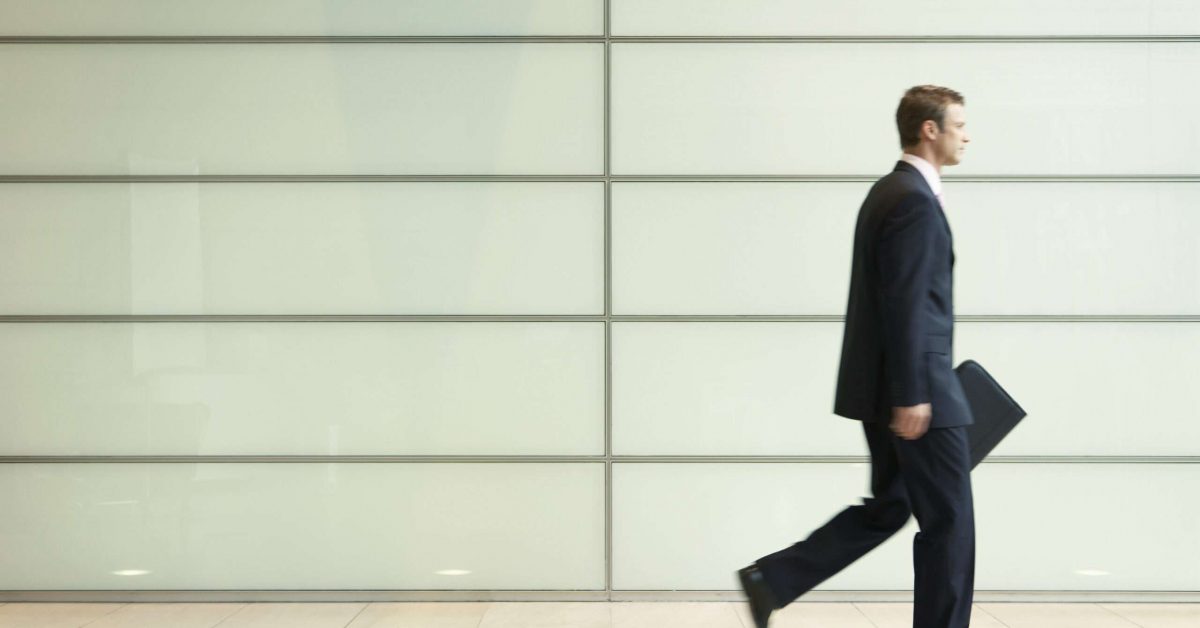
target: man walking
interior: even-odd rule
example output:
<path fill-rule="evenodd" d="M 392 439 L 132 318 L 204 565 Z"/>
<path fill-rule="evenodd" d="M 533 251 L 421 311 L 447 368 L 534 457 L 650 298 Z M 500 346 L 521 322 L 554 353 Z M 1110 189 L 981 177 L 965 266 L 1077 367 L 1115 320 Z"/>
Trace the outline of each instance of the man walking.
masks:
<path fill-rule="evenodd" d="M 920 527 L 913 544 L 914 584 L 914 628 L 968 628 L 972 606 L 975 550 L 973 506 L 966 427 L 974 421 L 951 362 L 953 334 L 952 270 L 954 259 L 951 234 L 942 209 L 941 167 L 959 164 L 967 142 L 962 96 L 949 88 L 925 85 L 907 90 L 895 114 L 903 152 L 893 171 L 873 185 L 859 212 L 855 234 L 851 279 L 834 413 L 862 422 L 871 458 L 871 498 L 840 513 L 801 542 L 764 557 L 738 572 L 757 627 L 765 628 L 771 612 L 795 600 L 895 534 L 913 513 Z"/>

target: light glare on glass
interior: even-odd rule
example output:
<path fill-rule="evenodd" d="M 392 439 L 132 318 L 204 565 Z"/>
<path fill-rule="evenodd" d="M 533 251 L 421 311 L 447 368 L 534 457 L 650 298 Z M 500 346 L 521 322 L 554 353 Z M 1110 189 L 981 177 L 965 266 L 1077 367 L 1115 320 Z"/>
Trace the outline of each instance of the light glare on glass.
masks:
<path fill-rule="evenodd" d="M 472 572 L 468 570 L 454 569 L 447 569 L 445 570 L 440 570 L 434 573 L 440 575 L 455 576 L 466 575 Z"/>
<path fill-rule="evenodd" d="M 1075 573 L 1080 575 L 1089 576 L 1104 576 L 1111 575 L 1110 572 L 1105 571 L 1101 570 L 1089 569 L 1083 569 L 1081 570 L 1076 570 Z"/>

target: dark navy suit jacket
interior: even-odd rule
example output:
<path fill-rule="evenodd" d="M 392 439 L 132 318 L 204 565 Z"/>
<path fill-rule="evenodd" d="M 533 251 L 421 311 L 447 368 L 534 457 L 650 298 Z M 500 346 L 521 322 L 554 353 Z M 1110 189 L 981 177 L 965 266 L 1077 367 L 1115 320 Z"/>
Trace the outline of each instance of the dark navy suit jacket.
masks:
<path fill-rule="evenodd" d="M 868 422 L 891 422 L 891 407 L 931 403 L 931 428 L 972 425 L 973 418 L 952 364 L 953 327 L 952 272 L 954 261 L 950 229 L 939 202 L 918 169 L 900 160 L 893 171 L 875 183 L 860 208 L 855 232 L 851 278 L 834 409 L 836 415 Z"/>

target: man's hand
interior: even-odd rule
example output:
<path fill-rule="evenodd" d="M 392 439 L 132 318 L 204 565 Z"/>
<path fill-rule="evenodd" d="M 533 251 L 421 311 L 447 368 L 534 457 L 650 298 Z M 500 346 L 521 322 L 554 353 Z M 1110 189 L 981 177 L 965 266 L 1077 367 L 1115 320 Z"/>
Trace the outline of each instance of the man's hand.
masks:
<path fill-rule="evenodd" d="M 917 405 L 905 407 L 892 407 L 892 414 L 891 429 L 897 435 L 907 440 L 917 440 L 927 431 L 931 418 L 931 402 Z"/>

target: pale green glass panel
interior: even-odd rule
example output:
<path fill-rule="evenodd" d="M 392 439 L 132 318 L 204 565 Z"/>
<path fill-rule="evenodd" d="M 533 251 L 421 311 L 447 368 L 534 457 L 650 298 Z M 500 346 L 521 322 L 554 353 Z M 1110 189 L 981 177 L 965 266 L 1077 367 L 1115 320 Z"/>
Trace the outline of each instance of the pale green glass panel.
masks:
<path fill-rule="evenodd" d="M 49 590 L 418 589 L 604 589 L 604 469 L 602 464 L 404 464 L 179 463 L 168 464 L 0 464 L 0 497 L 9 508 L 0 528 L 0 588 L 7 590 Z"/>
<path fill-rule="evenodd" d="M 1188 314 L 1200 311 L 1200 250 L 1193 245 L 1200 230 L 1200 184 L 1177 182 L 946 182 L 945 211 L 954 235 L 956 313 L 966 314 Z M 613 300 L 616 314 L 845 314 L 855 222 L 871 182 L 661 183 L 614 183 L 612 200 Z"/>
<path fill-rule="evenodd" d="M 6 95 L 0 102 L 0 172 L 15 174 L 592 174 L 602 172 L 603 46 L 598 44 L 497 43 L 493 44 L 256 44 L 9 45 L 0 50 Z"/>
<path fill-rule="evenodd" d="M 849 504 L 868 494 L 869 467 L 864 463 L 834 464 L 800 464 L 616 463 L 613 469 L 613 588 L 621 590 L 738 590 L 735 571 L 760 557 L 795 543 Z M 852 568 L 857 577 L 834 589 L 904 589 L 905 571 L 885 562 L 885 569 Z"/>
<path fill-rule="evenodd" d="M 1200 229 L 1200 183 L 975 183 L 949 182 L 945 189 L 946 214 L 953 229 L 956 250 L 955 283 L 956 312 L 962 314 L 1048 314 L 1183 315 L 1200 313 L 1200 249 L 1195 246 Z"/>
<path fill-rule="evenodd" d="M 421 322 L 417 323 L 224 323 L 17 323 L 0 325 L 0 417 L 0 449 L 6 455 L 429 454 L 603 454 L 604 332 L 600 323 Z"/>
<path fill-rule="evenodd" d="M 1200 466 L 1185 464 L 984 464 L 973 473 L 977 547 L 976 590 L 1091 591 L 1193 591 L 1200 588 L 1200 544 L 1194 532 L 1200 524 L 1200 506 L 1186 498 L 1200 479 Z M 738 590 L 734 571 L 803 539 L 847 506 L 860 504 L 869 493 L 868 464 L 617 464 L 613 471 L 613 586 L 622 590 Z M 829 591 L 912 590 L 912 541 L 918 526 L 912 517 L 905 528 L 858 561 L 816 588 Z"/>
<path fill-rule="evenodd" d="M 859 423 L 832 414 L 843 333 L 841 322 L 637 323 L 615 323 L 612 332 L 612 433 L 614 454 L 632 455 L 866 455 Z M 1029 414 L 995 451 L 994 455 L 1200 455 L 1200 392 L 1195 385 L 1195 373 L 1200 372 L 1200 330 L 1192 323 L 989 323 L 960 321 L 956 328 L 954 365 L 971 358 L 987 368 Z"/>
<path fill-rule="evenodd" d="M 1043 464 L 1015 465 L 982 465 L 973 475 L 978 532 L 976 588 L 1011 591 L 1026 588 L 1063 591 L 1200 591 L 1200 540 L 1195 533 L 1200 527 L 1200 504 L 1189 498 L 1200 483 L 1200 464 L 1100 464 L 1066 465 Z"/>
<path fill-rule="evenodd" d="M 844 312 L 857 209 L 869 185 L 840 183 L 615 183 L 612 194 L 612 241 L 613 307 L 616 314 L 840 314 Z"/>
<path fill-rule="evenodd" d="M 1182 35 L 1200 31 L 1200 6 L 1189 0 L 1005 0 L 1001 2 L 975 1 L 949 3 L 939 0 L 908 0 L 902 3 L 886 0 L 843 0 L 825 3 L 785 0 L 612 0 L 612 27 L 614 35 L 766 35 L 861 36 L 884 35 L 906 36 L 1021 35 L 1077 36 L 1090 35 Z"/>
<path fill-rule="evenodd" d="M 739 323 L 628 323 L 614 323 L 612 333 L 612 451 L 619 455 L 781 455 L 824 454 L 865 455 L 861 424 L 831 414 L 842 333 L 841 323 L 785 323 L 761 322 Z"/>
<path fill-rule="evenodd" d="M 598 35 L 603 33 L 603 6 L 600 0 L 259 0 L 242 0 L 0 0 L 0 35 L 88 36 L 263 35 L 269 36 L 372 35 L 378 36 L 401 35 Z"/>
<path fill-rule="evenodd" d="M 888 172 L 901 152 L 893 118 L 900 97 L 910 86 L 931 83 L 952 87 L 965 95 L 970 142 L 961 165 L 946 170 L 954 175 L 1193 175 L 1200 171 L 1200 82 L 1187 80 L 1200 62 L 1200 43 L 1051 43 L 807 44 L 770 43 L 704 44 L 617 43 L 612 50 L 612 168 L 617 175 L 813 174 L 854 175 Z"/>
<path fill-rule="evenodd" d="M 1200 455 L 1200 379 L 1200 326 L 1195 323 L 975 323 L 958 325 L 955 350 L 956 362 L 969 358 L 981 362 L 1030 415 L 992 452 L 996 455 Z"/>
<path fill-rule="evenodd" d="M 0 313 L 15 314 L 596 314 L 603 313 L 603 185 L 592 183 L 341 183 L 292 183 L 36 184 L 0 185 Z"/>

